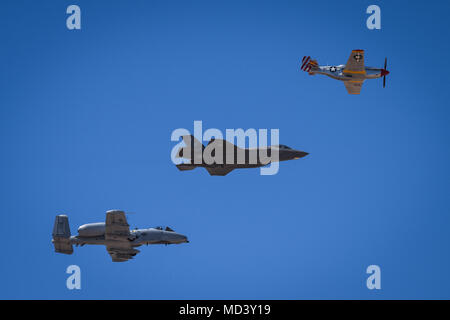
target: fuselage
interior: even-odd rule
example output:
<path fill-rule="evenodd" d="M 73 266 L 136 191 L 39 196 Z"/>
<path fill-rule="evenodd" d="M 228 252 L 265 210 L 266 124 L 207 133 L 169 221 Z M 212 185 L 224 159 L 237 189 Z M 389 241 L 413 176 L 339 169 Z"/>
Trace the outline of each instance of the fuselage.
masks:
<path fill-rule="evenodd" d="M 334 79 L 342 81 L 350 81 L 372 79 L 380 78 L 386 74 L 386 70 L 378 68 L 369 67 L 365 67 L 363 71 L 344 71 L 346 65 L 340 65 L 336 66 L 318 66 L 318 69 L 310 71 L 313 74 L 320 74 L 325 75 Z"/>
<path fill-rule="evenodd" d="M 258 168 L 269 164 L 272 162 L 284 161 L 298 159 L 306 156 L 309 153 L 289 148 L 289 147 L 283 145 L 279 147 L 266 147 L 242 149 L 238 148 L 234 150 L 234 154 L 229 160 L 227 157 L 227 152 L 225 148 L 221 157 L 217 156 L 213 152 L 212 156 L 216 162 L 212 163 L 205 162 L 205 156 L 204 155 L 201 163 L 186 164 L 186 166 L 195 167 L 217 167 L 238 169 L 241 168 Z"/>
<path fill-rule="evenodd" d="M 155 228 L 139 229 L 130 230 L 128 239 L 133 247 L 137 247 L 146 244 L 146 245 L 153 244 L 178 244 L 188 242 L 187 237 L 186 236 L 175 232 L 168 228 L 164 229 L 160 227 Z M 83 245 L 87 244 L 94 245 L 113 245 L 116 240 L 105 240 L 105 223 L 100 222 L 98 223 L 94 223 L 83 225 L 78 228 L 78 235 L 70 237 L 70 243 L 77 245 Z"/>

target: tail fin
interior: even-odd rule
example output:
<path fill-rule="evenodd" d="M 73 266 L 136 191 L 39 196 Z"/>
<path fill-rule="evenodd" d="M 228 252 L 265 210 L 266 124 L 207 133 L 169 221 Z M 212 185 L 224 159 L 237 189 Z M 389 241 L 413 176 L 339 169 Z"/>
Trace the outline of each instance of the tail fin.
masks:
<path fill-rule="evenodd" d="M 313 72 L 317 70 L 318 70 L 318 65 L 317 60 L 311 59 L 311 57 L 309 56 L 304 56 L 301 63 L 301 68 L 302 70 L 308 72 L 310 75 L 315 73 Z"/>
<path fill-rule="evenodd" d="M 67 215 L 59 215 L 56 216 L 53 230 L 52 235 L 52 242 L 55 248 L 55 252 L 63 253 L 68 254 L 73 254 L 73 247 L 70 241 L 70 236 L 71 236 L 69 223 Z"/>

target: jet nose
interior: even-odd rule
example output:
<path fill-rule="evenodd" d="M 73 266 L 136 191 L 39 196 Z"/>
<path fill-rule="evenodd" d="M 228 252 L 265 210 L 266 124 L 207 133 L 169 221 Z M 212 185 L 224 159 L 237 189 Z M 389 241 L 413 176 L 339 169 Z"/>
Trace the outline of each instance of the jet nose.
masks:
<path fill-rule="evenodd" d="M 177 234 L 177 241 L 180 243 L 189 243 L 187 236 L 181 234 Z"/>
<path fill-rule="evenodd" d="M 385 76 L 389 74 L 390 72 L 389 71 L 385 69 L 381 69 L 381 76 Z"/>
<path fill-rule="evenodd" d="M 296 151 L 294 155 L 294 159 L 297 159 L 307 156 L 309 153 L 301 151 Z"/>

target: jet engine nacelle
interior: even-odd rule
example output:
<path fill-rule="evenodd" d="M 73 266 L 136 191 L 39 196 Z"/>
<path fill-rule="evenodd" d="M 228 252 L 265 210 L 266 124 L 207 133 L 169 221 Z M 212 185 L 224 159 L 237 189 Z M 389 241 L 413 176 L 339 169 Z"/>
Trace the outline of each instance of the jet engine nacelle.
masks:
<path fill-rule="evenodd" d="M 89 237 L 102 236 L 105 234 L 105 223 L 103 222 L 98 222 L 100 223 L 95 223 L 85 224 L 81 226 L 78 228 L 78 232 L 79 236 L 85 237 Z"/>

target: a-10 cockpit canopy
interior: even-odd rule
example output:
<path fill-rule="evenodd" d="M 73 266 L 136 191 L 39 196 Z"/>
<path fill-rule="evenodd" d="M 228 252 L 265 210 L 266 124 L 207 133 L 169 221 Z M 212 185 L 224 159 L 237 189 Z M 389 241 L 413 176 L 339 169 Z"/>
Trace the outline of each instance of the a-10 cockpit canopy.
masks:
<path fill-rule="evenodd" d="M 164 230 L 163 227 L 159 226 L 155 227 L 156 230 L 162 230 L 172 232 L 174 232 L 174 230 L 167 226 Z"/>

